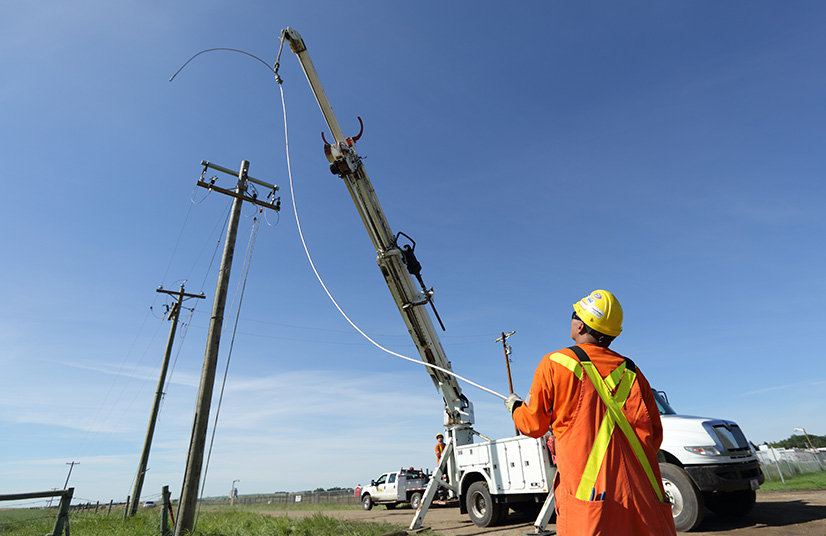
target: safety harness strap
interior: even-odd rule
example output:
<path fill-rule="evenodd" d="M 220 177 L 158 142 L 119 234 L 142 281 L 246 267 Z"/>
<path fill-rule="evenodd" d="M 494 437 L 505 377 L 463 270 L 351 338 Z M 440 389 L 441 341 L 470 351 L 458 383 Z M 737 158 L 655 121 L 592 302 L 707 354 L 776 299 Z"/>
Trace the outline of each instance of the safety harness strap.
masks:
<path fill-rule="evenodd" d="M 576 345 L 570 348 L 577 356 L 584 371 L 607 408 L 607 413 L 602 420 L 575 496 L 581 500 L 589 500 L 602 464 L 608 449 L 615 427 L 619 426 L 633 450 L 656 494 L 660 501 L 664 501 L 662 492 L 641 444 L 629 421 L 621 409 L 627 400 L 636 377 L 636 369 L 632 360 L 628 359 L 605 379 L 602 378 L 585 351 Z M 622 375 L 617 378 L 616 373 L 620 368 L 624 369 Z M 610 393 L 616 389 L 614 396 Z"/>

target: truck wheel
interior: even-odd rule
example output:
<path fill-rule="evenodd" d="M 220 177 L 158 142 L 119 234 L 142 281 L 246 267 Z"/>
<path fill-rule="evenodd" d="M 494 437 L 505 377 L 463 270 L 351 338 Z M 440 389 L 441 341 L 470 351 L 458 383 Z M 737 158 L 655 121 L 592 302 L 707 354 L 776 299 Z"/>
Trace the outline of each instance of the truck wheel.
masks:
<path fill-rule="evenodd" d="M 682 468 L 672 464 L 660 463 L 659 465 L 666 496 L 672 505 L 672 513 L 677 531 L 684 532 L 690 531 L 697 527 L 703 519 L 705 506 L 702 495 L 688 475 Z"/>
<path fill-rule="evenodd" d="M 493 501 L 486 482 L 482 481 L 472 483 L 467 491 L 466 500 L 466 508 L 471 519 L 474 524 L 479 527 L 486 527 L 495 525 L 501 518 L 501 506 Z"/>
<path fill-rule="evenodd" d="M 373 502 L 371 497 L 369 494 L 365 494 L 362 498 L 361 502 L 363 510 L 367 511 L 371 510 L 373 506 Z"/>
<path fill-rule="evenodd" d="M 422 499 L 422 493 L 420 492 L 416 492 L 411 495 L 410 500 L 410 506 L 414 509 L 418 510 L 419 506 L 421 505 Z"/>
<path fill-rule="evenodd" d="M 723 492 L 707 496 L 705 502 L 707 507 L 716 514 L 723 517 L 738 517 L 748 514 L 754 507 L 756 500 L 756 491 L 748 489 L 731 492 Z"/>

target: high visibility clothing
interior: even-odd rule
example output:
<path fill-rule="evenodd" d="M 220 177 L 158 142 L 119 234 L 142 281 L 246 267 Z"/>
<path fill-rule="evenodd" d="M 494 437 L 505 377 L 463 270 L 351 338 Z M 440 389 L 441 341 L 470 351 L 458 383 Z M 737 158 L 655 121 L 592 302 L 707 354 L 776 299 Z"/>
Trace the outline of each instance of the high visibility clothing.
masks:
<path fill-rule="evenodd" d="M 532 437 L 542 437 L 550 428 L 556 438 L 557 476 L 554 486 L 557 512 L 557 535 L 562 536 L 609 535 L 613 536 L 676 535 L 670 505 L 665 498 L 656 454 L 662 441 L 662 426 L 657 406 L 648 382 L 632 361 L 609 349 L 590 344 L 581 344 L 577 350 L 565 349 L 546 355 L 536 370 L 528 401 L 513 411 L 514 422 L 521 432 Z M 576 355 L 581 350 L 582 359 Z"/>
<path fill-rule="evenodd" d="M 444 451 L 445 445 L 441 443 L 437 443 L 435 447 L 435 451 L 437 459 L 437 462 L 439 462 L 443 451 Z"/>

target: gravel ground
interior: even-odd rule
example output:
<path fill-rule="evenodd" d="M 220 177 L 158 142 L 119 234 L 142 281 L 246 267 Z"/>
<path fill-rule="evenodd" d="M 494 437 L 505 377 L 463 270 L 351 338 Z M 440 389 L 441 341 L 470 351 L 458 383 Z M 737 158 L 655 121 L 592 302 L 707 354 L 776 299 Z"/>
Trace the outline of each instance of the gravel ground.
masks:
<path fill-rule="evenodd" d="M 826 536 L 826 490 L 781 492 L 760 492 L 757 496 L 757 503 L 753 511 L 745 517 L 731 519 L 721 518 L 708 512 L 703 522 L 692 535 L 699 536 Z M 472 524 L 467 515 L 459 514 L 459 508 L 433 507 L 428 512 L 423 525 L 441 536 L 521 536 L 533 531 L 533 520 L 512 512 L 505 525 L 497 527 L 479 528 Z M 385 522 L 408 527 L 415 513 L 406 507 L 387 511 L 382 505 L 370 511 L 354 510 L 330 510 L 321 512 L 331 517 L 364 521 Z M 316 513 L 311 511 L 267 511 L 271 515 L 305 516 Z"/>

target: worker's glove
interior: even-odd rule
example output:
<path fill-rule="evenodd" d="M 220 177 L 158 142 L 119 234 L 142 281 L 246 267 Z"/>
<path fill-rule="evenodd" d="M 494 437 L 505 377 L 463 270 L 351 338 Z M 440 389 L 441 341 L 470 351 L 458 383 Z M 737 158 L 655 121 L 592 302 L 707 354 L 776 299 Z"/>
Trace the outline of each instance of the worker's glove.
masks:
<path fill-rule="evenodd" d="M 521 406 L 524 402 L 519 396 L 514 393 L 511 393 L 508 398 L 504 402 L 506 407 L 511 414 L 513 414 L 513 412 L 517 407 Z"/>

